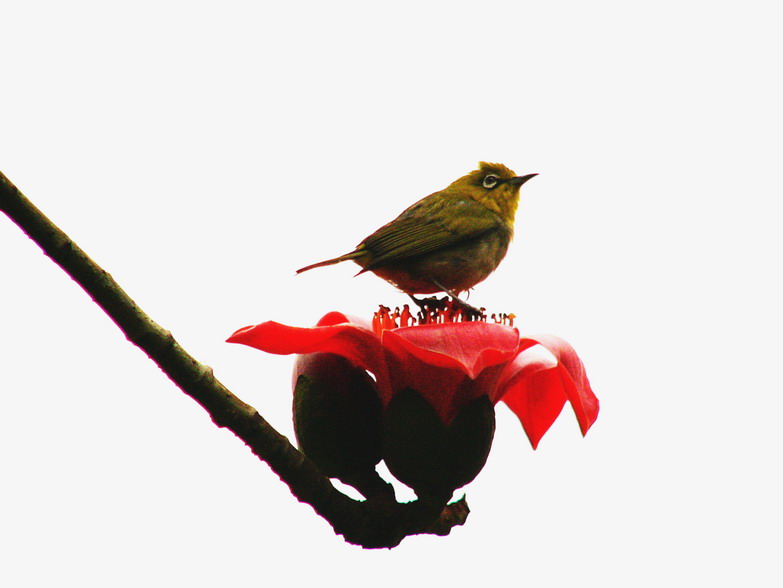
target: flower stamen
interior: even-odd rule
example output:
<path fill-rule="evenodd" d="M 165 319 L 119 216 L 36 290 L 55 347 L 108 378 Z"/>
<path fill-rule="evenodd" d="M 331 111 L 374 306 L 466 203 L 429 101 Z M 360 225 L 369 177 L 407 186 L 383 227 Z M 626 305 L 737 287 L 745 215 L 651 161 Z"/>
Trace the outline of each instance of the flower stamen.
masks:
<path fill-rule="evenodd" d="M 411 326 L 474 321 L 488 322 L 488 319 L 485 308 L 478 309 L 482 312 L 479 316 L 465 311 L 458 301 L 445 297 L 439 300 L 433 297 L 424 300 L 420 310 L 414 315 L 411 311 L 410 307 L 407 303 L 401 309 L 397 307 L 393 310 L 389 307 L 379 304 L 379 309 L 373 314 L 372 325 L 373 330 L 378 336 L 385 330 Z M 513 327 L 516 315 L 512 313 L 492 313 L 489 318 L 489 322 L 500 324 Z"/>

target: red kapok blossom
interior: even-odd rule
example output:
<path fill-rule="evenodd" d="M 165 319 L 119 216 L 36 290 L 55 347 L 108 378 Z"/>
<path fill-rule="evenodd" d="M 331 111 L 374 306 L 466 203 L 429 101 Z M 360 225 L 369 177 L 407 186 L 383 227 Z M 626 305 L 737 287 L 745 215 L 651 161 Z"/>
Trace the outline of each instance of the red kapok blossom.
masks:
<path fill-rule="evenodd" d="M 571 346 L 563 340 L 550 335 L 520 337 L 518 330 L 505 324 L 482 322 L 447 322 L 394 328 L 398 321 L 409 322 L 404 312 L 393 315 L 385 311 L 370 325 L 336 312 L 325 315 L 314 328 L 291 327 L 271 321 L 239 329 L 227 340 L 275 354 L 299 354 L 323 352 L 339 355 L 374 375 L 382 403 L 387 406 L 395 393 L 412 388 L 428 401 L 446 425 L 469 403 L 485 394 L 494 405 L 501 400 L 517 415 L 534 449 L 568 401 L 572 405 L 583 435 L 597 419 L 599 405 L 587 379 L 583 364 Z M 546 349 L 551 355 L 541 354 L 540 348 Z"/>

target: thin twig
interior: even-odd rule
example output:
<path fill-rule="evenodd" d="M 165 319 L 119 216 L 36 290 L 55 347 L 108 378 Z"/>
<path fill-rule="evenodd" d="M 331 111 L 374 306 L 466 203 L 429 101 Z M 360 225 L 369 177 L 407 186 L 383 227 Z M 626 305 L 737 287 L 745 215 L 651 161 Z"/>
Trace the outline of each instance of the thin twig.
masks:
<path fill-rule="evenodd" d="M 447 534 L 453 526 L 464 524 L 469 511 L 464 499 L 447 506 L 425 505 L 418 501 L 402 504 L 386 499 L 374 499 L 361 502 L 342 494 L 304 455 L 291 445 L 287 438 L 275 430 L 255 409 L 234 395 L 214 377 L 212 369 L 198 362 L 182 348 L 169 331 L 162 328 L 140 309 L 109 274 L 98 265 L 62 231 L 43 214 L 0 172 L 0 209 L 28 235 L 58 265 L 81 286 L 115 323 L 129 340 L 145 352 L 183 392 L 200 404 L 209 413 L 216 426 L 227 428 L 248 445 L 252 452 L 272 468 L 300 501 L 309 504 L 349 542 L 366 547 L 394 547 L 407 535 L 424 533 Z"/>

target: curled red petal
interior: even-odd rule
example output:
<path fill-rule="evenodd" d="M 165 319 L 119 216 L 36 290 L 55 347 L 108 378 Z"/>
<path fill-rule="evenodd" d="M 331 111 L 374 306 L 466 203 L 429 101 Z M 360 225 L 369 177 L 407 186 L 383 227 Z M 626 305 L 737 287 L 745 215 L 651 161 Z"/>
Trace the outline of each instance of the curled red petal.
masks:
<path fill-rule="evenodd" d="M 559 370 L 566 396 L 571 404 L 578 420 L 582 434 L 585 435 L 597 418 L 599 410 L 599 402 L 591 388 L 582 362 L 573 348 L 568 342 L 554 335 L 541 335 L 530 338 L 536 341 L 554 355 L 559 363 Z"/>
<path fill-rule="evenodd" d="M 553 358 L 545 356 L 531 349 L 518 355 L 505 369 L 498 386 L 499 399 L 509 406 L 519 419 L 534 449 L 562 411 L 567 398 L 558 364 Z"/>
<path fill-rule="evenodd" d="M 517 351 L 520 339 L 518 331 L 514 328 L 502 325 L 480 322 L 464 322 L 424 325 L 397 329 L 383 332 L 383 345 L 391 352 L 398 353 L 403 350 L 430 365 L 450 369 L 458 369 L 474 380 L 485 368 L 503 363 L 511 359 Z"/>

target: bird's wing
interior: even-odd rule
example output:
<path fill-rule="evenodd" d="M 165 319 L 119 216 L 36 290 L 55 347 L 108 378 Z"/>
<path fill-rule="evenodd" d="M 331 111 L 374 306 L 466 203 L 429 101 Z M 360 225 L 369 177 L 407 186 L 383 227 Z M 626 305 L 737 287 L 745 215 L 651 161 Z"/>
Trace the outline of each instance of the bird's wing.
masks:
<path fill-rule="evenodd" d="M 363 241 L 362 246 L 372 254 L 372 260 L 365 270 L 403 259 L 432 252 L 479 236 L 498 227 L 502 221 L 495 213 L 472 200 L 450 200 L 433 210 L 421 202 L 411 207 L 393 221 L 378 230 Z"/>

